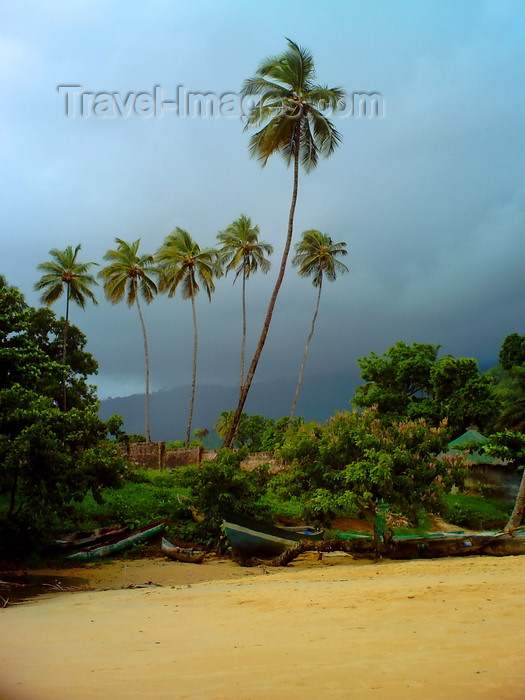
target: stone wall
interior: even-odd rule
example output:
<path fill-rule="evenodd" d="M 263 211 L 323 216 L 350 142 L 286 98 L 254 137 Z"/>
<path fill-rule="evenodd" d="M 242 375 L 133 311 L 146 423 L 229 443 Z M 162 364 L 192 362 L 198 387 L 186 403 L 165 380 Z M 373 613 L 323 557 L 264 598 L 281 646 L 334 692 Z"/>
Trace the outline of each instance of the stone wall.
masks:
<path fill-rule="evenodd" d="M 139 467 L 154 469 L 162 469 L 165 462 L 165 442 L 152 442 L 148 443 L 133 443 L 128 445 L 122 444 L 121 448 L 123 452 L 129 460 Z"/>
<path fill-rule="evenodd" d="M 514 502 L 518 491 L 521 479 L 521 473 L 517 472 L 515 468 L 505 465 L 496 465 L 472 464 L 469 469 L 469 474 L 465 481 L 465 486 L 481 493 L 486 496 L 510 502 Z"/>
<path fill-rule="evenodd" d="M 174 450 L 166 450 L 163 464 L 163 468 L 169 469 L 174 467 L 192 465 L 201 463 L 202 458 L 203 448 L 199 447 L 191 447 L 189 448 L 178 448 Z"/>
<path fill-rule="evenodd" d="M 200 447 L 180 448 L 173 450 L 166 450 L 164 442 L 152 442 L 148 443 L 135 443 L 128 445 L 122 445 L 122 450 L 129 460 L 134 463 L 137 467 L 157 469 L 171 469 L 179 466 L 196 465 L 204 461 L 213 461 L 217 455 L 217 451 L 207 451 Z M 241 463 L 242 469 L 251 470 L 265 463 L 270 463 L 270 473 L 276 473 L 282 469 L 284 465 L 273 457 L 272 453 L 250 453 Z"/>

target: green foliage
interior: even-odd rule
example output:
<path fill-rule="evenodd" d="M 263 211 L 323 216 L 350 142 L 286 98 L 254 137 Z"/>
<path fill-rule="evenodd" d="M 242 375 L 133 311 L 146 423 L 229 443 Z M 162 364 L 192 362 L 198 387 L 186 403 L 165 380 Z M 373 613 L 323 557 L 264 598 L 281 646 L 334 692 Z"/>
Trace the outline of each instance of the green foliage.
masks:
<path fill-rule="evenodd" d="M 65 371 L 70 380 L 76 370 L 57 361 L 58 345 L 53 336 L 58 328 L 51 312 L 39 313 L 21 303 L 22 297 L 17 291 L 3 287 L 0 291 L 0 492 L 6 499 L 6 509 L 2 516 L 24 530 L 41 530 L 56 519 L 57 513 L 73 500 L 81 500 L 89 490 L 95 498 L 100 498 L 100 490 L 105 486 L 118 487 L 125 463 L 116 444 L 106 441 L 107 433 L 115 434 L 122 422 L 114 417 L 105 423 L 98 418 L 98 407 L 91 392 L 82 390 L 83 378 L 75 386 L 70 382 L 72 404 L 79 404 L 68 411 L 58 410 L 60 393 L 58 389 Z M 97 366 L 83 349 L 85 338 L 72 332 L 69 339 L 77 339 L 80 345 L 72 355 L 81 373 Z"/>
<path fill-rule="evenodd" d="M 437 426 L 446 418 L 453 436 L 462 434 L 470 424 L 476 424 L 481 431 L 493 426 L 500 407 L 493 388 L 493 378 L 489 375 L 480 375 L 476 360 L 469 358 L 455 358 L 449 355 L 437 359 L 439 346 L 415 343 L 410 346 L 400 340 L 381 357 L 373 353 L 358 360 L 362 377 L 367 383 L 357 388 L 352 403 L 359 408 L 376 406 L 380 417 L 386 422 L 401 420 L 425 418 L 427 422 Z"/>
<path fill-rule="evenodd" d="M 202 527 L 209 531 L 219 532 L 224 517 L 229 513 L 238 512 L 248 515 L 262 515 L 268 512 L 268 508 L 261 503 L 261 498 L 267 488 L 268 472 L 264 467 L 248 471 L 241 469 L 240 464 L 246 453 L 245 449 L 234 452 L 223 448 L 214 461 L 205 461 L 198 467 L 186 467 L 178 470 L 178 476 L 181 484 L 189 489 L 191 506 L 205 517 Z"/>
<path fill-rule="evenodd" d="M 289 417 L 283 417 L 277 420 L 266 418 L 259 414 L 249 415 L 243 412 L 240 417 L 235 443 L 235 447 L 247 447 L 250 452 L 273 452 L 283 444 L 288 430 L 301 424 L 302 418 L 295 418 L 290 422 Z M 223 411 L 214 427 L 220 437 L 225 437 L 233 419 L 234 411 Z"/>
<path fill-rule="evenodd" d="M 521 468 L 525 467 L 525 433 L 507 429 L 491 435 L 486 443 L 481 446 L 484 451 L 491 456 L 513 462 L 517 468 Z"/>
<path fill-rule="evenodd" d="M 516 333 L 508 335 L 504 340 L 499 355 L 499 363 L 504 370 L 509 370 L 516 366 L 519 366 L 525 364 L 525 336 L 520 336 Z"/>
<path fill-rule="evenodd" d="M 292 464 L 290 471 L 281 475 L 279 487 L 302 502 L 304 516 L 327 525 L 336 517 L 354 515 L 358 510 L 375 523 L 378 506 L 383 502 L 415 520 L 420 509 L 438 512 L 442 509 L 442 495 L 456 484 L 461 483 L 464 476 L 464 458 L 439 455 L 446 447 L 448 437 L 444 423 L 437 427 L 427 425 L 424 419 L 387 425 L 379 419 L 376 410 L 370 409 L 361 413 L 340 413 L 321 426 L 314 423 L 303 424 L 289 434 L 277 455 Z"/>
<path fill-rule="evenodd" d="M 512 504 L 497 500 L 483 497 L 471 496 L 464 494 L 448 494 L 444 497 L 445 505 L 444 516 L 448 522 L 471 529 L 496 529 L 504 527 L 512 509 Z"/>
<path fill-rule="evenodd" d="M 159 472 L 151 470 L 142 470 L 128 469 L 120 490 L 106 489 L 102 490 L 103 502 L 98 504 L 89 493 L 81 502 L 76 504 L 74 510 L 75 525 L 87 522 L 100 523 L 128 522 L 133 523 L 138 527 L 158 519 L 167 517 L 174 520 L 187 518 L 186 509 L 177 499 L 182 490 L 175 477 L 167 472 Z"/>

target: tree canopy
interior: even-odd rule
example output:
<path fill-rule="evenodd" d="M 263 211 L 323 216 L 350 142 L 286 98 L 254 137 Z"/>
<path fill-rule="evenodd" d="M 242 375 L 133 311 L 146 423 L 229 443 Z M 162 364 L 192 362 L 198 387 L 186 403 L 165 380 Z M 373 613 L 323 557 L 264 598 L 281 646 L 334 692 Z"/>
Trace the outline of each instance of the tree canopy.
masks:
<path fill-rule="evenodd" d="M 450 355 L 437 358 L 439 346 L 419 343 L 408 344 L 399 341 L 381 356 L 373 352 L 369 355 L 358 360 L 361 371 L 361 377 L 367 383 L 357 388 L 352 402 L 356 408 L 377 407 L 378 415 L 386 421 L 423 418 L 433 425 L 438 425 L 444 418 L 448 419 L 453 438 L 462 433 L 472 424 L 482 430 L 490 428 L 498 415 L 499 407 L 493 388 L 493 380 L 489 375 L 480 374 L 476 360 L 469 358 L 455 358 Z"/>
<path fill-rule="evenodd" d="M 103 486 L 119 486 L 124 461 L 115 445 L 106 442 L 107 434 L 117 432 L 121 421 L 115 416 L 105 423 L 99 419 L 96 398 L 85 386 L 83 373 L 97 366 L 83 350 L 85 340 L 80 332 L 68 334 L 70 344 L 77 338 L 80 344 L 71 355 L 81 373 L 75 381 L 75 370 L 60 361 L 60 346 L 57 335 L 57 320 L 49 310 L 36 310 L 20 305 L 21 295 L 17 290 L 1 287 L 0 295 L 0 493 L 8 496 L 6 519 L 24 523 L 34 529 L 52 523 L 55 511 L 65 507 L 74 499 L 80 499 L 90 490 L 97 499 Z M 68 377 L 73 406 L 67 411 L 59 410 L 61 374 Z"/>

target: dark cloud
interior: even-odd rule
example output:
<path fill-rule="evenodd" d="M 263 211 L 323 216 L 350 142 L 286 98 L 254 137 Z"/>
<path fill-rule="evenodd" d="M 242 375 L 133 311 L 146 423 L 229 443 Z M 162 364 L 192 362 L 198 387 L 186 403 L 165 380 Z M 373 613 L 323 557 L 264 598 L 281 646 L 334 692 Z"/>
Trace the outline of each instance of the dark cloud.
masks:
<path fill-rule="evenodd" d="M 283 50 L 285 34 L 313 49 L 320 81 L 344 86 L 349 92 L 378 92 L 384 97 L 384 118 L 346 117 L 335 120 L 344 140 L 338 152 L 309 175 L 301 175 L 295 231 L 316 227 L 347 243 L 350 273 L 325 288 L 307 372 L 356 372 L 356 358 L 373 350 L 380 353 L 397 340 L 441 343 L 445 352 L 475 356 L 486 365 L 495 360 L 505 334 L 524 331 L 525 289 L 523 284 L 524 176 L 523 97 L 519 93 L 525 63 L 522 36 L 525 22 L 519 4 L 508 2 L 444 4 L 412 2 L 386 3 L 281 3 L 199 2 L 190 3 L 159 2 L 128 12 L 126 3 L 90 3 L 90 9 L 64 2 L 31 3 L 32 13 L 14 5 L 3 9 L 0 82 L 6 101 L 0 119 L 3 184 L 0 190 L 2 272 L 36 304 L 32 288 L 39 264 L 51 248 L 82 243 L 82 259 L 100 262 L 116 236 L 130 240 L 141 237 L 144 250 L 153 252 L 176 225 L 187 229 L 201 245 L 214 245 L 216 233 L 244 211 L 261 227 L 261 236 L 275 245 L 272 272 L 249 281 L 249 351 L 254 348 L 276 272 L 286 230 L 292 173 L 276 158 L 263 170 L 247 156 L 247 138 L 240 119 L 163 117 L 68 118 L 57 85 L 80 84 L 87 90 L 126 93 L 152 90 L 160 84 L 169 98 L 179 84 L 192 91 L 235 92 L 265 56 Z M 88 333 L 89 347 L 100 363 L 98 382 L 101 397 L 142 391 L 143 384 L 142 338 L 135 310 L 107 305 L 99 292 L 101 304 L 84 312 L 73 310 L 73 321 Z M 236 384 L 240 336 L 240 289 L 228 278 L 219 281 L 212 305 L 202 296 L 197 301 L 200 334 L 199 377 L 202 382 Z M 179 299 L 158 298 L 145 312 L 152 362 L 152 387 L 158 389 L 190 381 L 192 332 L 190 304 Z M 288 271 L 257 378 L 296 375 L 316 296 L 310 284 Z"/>

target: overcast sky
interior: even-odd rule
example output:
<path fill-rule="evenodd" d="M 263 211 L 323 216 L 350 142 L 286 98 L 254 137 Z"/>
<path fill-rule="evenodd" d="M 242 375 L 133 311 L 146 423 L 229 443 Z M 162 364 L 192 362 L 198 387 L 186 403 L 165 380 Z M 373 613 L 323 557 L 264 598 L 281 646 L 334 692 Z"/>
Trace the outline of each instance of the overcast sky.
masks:
<path fill-rule="evenodd" d="M 293 173 L 276 155 L 263 170 L 248 154 L 248 135 L 238 114 L 196 118 L 158 107 L 158 101 L 175 101 L 178 85 L 182 91 L 235 95 L 263 58 L 284 51 L 286 36 L 313 51 L 319 83 L 343 87 L 347 93 L 376 93 L 382 97 L 382 116 L 336 116 L 333 121 L 343 137 L 341 148 L 309 175 L 301 174 L 294 236 L 314 227 L 347 244 L 349 273 L 325 287 L 306 372 L 357 372 L 356 359 L 372 351 L 380 354 L 397 341 L 439 343 L 446 354 L 476 357 L 483 366 L 495 363 L 503 338 L 511 332 L 525 333 L 524 118 L 524 53 L 525 5 L 521 0 L 351 1 L 160 0 L 156 1 L 4 2 L 0 11 L 0 200 L 1 272 L 37 306 L 39 297 L 31 290 L 50 249 L 82 244 L 79 260 L 99 262 L 116 237 L 131 241 L 141 238 L 141 250 L 153 253 L 176 226 L 186 229 L 202 247 L 214 245 L 217 233 L 244 212 L 260 227 L 262 239 L 275 245 L 271 272 L 251 279 L 248 287 L 249 351 L 253 350 L 277 270 L 285 236 Z M 137 310 L 107 303 L 98 288 L 99 307 L 71 310 L 71 320 L 88 335 L 88 347 L 100 364 L 98 383 L 100 398 L 144 391 L 143 349 Z M 236 384 L 240 347 L 240 287 L 231 276 L 218 281 L 211 305 L 203 294 L 196 298 L 200 335 L 198 382 Z M 190 383 L 192 330 L 191 305 L 180 298 L 158 297 L 144 312 L 150 340 L 152 390 Z M 315 301 L 315 288 L 289 268 L 256 379 L 297 375 Z M 83 117 L 76 95 L 75 112 L 67 116 L 65 85 L 87 93 L 112 93 L 129 115 L 94 113 L 92 104 Z M 157 106 L 147 96 L 135 104 L 135 94 L 154 94 L 157 85 Z M 65 308 L 61 299 L 53 308 L 61 316 Z"/>

